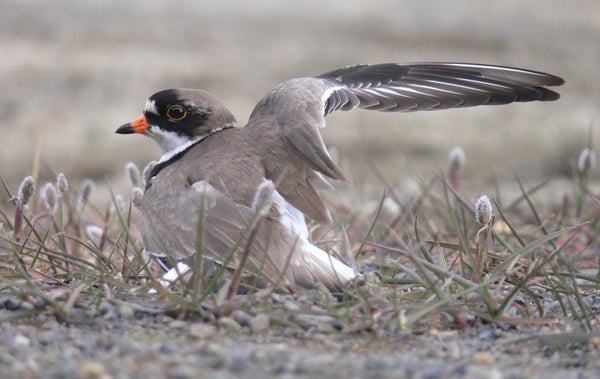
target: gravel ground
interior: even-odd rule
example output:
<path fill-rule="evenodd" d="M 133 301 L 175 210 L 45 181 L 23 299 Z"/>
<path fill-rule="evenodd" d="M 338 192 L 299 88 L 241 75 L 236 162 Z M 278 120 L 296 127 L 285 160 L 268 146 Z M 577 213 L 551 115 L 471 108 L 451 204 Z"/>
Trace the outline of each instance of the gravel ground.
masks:
<path fill-rule="evenodd" d="M 273 300 L 288 312 L 285 325 L 264 313 L 250 314 L 239 308 L 226 316 L 205 318 L 193 317 L 186 321 L 172 318 L 161 311 L 161 305 L 144 305 L 144 309 L 153 311 L 140 311 L 134 302 L 103 303 L 94 311 L 84 307 L 73 308 L 69 322 L 60 322 L 46 310 L 43 301 L 32 299 L 26 302 L 9 296 L 0 299 L 0 365 L 3 378 L 148 378 L 152 377 L 185 378 L 207 377 L 216 378 L 256 378 L 260 377 L 307 378 L 325 377 L 332 378 L 507 378 L 596 378 L 600 370 L 600 329 L 594 333 L 579 332 L 576 326 L 553 319 L 537 320 L 537 324 L 483 323 L 474 320 L 468 329 L 458 329 L 442 316 L 432 317 L 413 329 L 390 333 L 372 330 L 348 331 L 332 317 L 297 313 L 308 298 L 302 295 L 275 295 Z M 600 297 L 588 297 L 588 302 L 597 308 L 600 304 Z"/>

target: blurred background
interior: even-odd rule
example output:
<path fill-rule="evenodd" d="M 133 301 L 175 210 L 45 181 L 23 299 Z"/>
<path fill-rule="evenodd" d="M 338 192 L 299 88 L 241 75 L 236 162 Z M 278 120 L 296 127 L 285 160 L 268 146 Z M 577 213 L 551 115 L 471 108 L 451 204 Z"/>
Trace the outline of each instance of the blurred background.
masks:
<path fill-rule="evenodd" d="M 161 153 L 147 137 L 115 135 L 116 127 L 139 116 L 146 98 L 158 90 L 176 87 L 203 88 L 223 99 L 243 126 L 257 100 L 278 82 L 297 76 L 312 75 L 354 63 L 429 61 L 460 61 L 509 65 L 548 72 L 564 77 L 567 83 L 557 90 L 563 95 L 560 101 L 405 114 L 385 114 L 363 111 L 333 114 L 324 133 L 326 142 L 339 150 L 341 164 L 355 180 L 372 180 L 366 160 L 374 162 L 392 183 L 413 182 L 416 177 L 429 178 L 447 167 L 447 153 L 457 145 L 467 153 L 466 181 L 475 191 L 492 192 L 491 180 L 513 181 L 514 172 L 533 182 L 551 177 L 558 181 L 570 177 L 580 151 L 590 143 L 590 128 L 594 128 L 593 145 L 598 145 L 600 90 L 600 1 L 594 0 L 551 1 L 547 0 L 461 1 L 364 1 L 360 0 L 283 2 L 275 0 L 196 1 L 98 0 L 79 1 L 3 0 L 0 9 L 0 170 L 13 192 L 24 176 L 32 174 L 39 155 L 39 185 L 63 171 L 74 187 L 85 177 L 97 181 L 99 199 L 107 198 L 109 184 L 118 193 L 128 194 L 124 165 L 130 160 L 142 167 Z M 7 205 L 5 190 L 0 195 L 2 207 Z"/>

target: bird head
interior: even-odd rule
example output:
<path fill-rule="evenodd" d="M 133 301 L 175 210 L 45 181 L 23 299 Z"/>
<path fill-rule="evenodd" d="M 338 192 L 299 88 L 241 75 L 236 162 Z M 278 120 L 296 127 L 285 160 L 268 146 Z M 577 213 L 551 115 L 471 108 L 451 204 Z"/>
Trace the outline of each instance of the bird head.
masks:
<path fill-rule="evenodd" d="M 195 142 L 201 140 L 218 131 L 234 126 L 236 122 L 235 118 L 219 99 L 205 91 L 192 89 L 168 89 L 156 93 L 147 100 L 143 110 L 143 115 L 133 121 L 120 126 L 115 132 L 119 134 L 142 134 L 150 137 L 156 142 L 164 154 L 168 153 Z"/>

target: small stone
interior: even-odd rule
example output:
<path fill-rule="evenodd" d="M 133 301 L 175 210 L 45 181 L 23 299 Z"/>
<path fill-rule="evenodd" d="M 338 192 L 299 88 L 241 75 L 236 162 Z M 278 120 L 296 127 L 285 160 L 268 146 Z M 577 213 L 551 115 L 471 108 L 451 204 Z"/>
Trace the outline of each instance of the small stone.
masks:
<path fill-rule="evenodd" d="M 72 308 L 70 311 L 70 313 L 69 318 L 72 320 L 82 320 L 88 318 L 87 314 L 85 309 L 77 308 Z"/>
<path fill-rule="evenodd" d="M 250 326 L 251 320 L 252 319 L 250 315 L 246 312 L 238 309 L 239 310 L 234 310 L 231 315 L 234 320 L 239 324 L 242 326 Z"/>
<path fill-rule="evenodd" d="M 187 365 L 178 365 L 172 369 L 168 377 L 170 379 L 190 379 L 194 378 L 201 377 L 195 368 Z"/>
<path fill-rule="evenodd" d="M 483 327 L 479 332 L 477 337 L 481 340 L 485 340 L 494 339 L 495 337 L 495 332 L 493 328 L 491 327 Z"/>
<path fill-rule="evenodd" d="M 45 299 L 41 297 L 36 297 L 33 303 L 34 308 L 38 309 L 42 309 L 45 308 L 46 304 L 46 303 Z"/>
<path fill-rule="evenodd" d="M 87 362 L 82 364 L 80 368 L 79 373 L 81 378 L 106 379 L 112 378 L 108 373 L 103 365 L 97 362 Z"/>
<path fill-rule="evenodd" d="M 231 331 L 238 331 L 241 327 L 233 318 L 229 317 L 223 317 L 218 319 L 218 326 Z"/>
<path fill-rule="evenodd" d="M 15 346 L 20 347 L 26 347 L 30 345 L 30 339 L 20 334 L 19 334 L 14 337 L 14 342 Z"/>
<path fill-rule="evenodd" d="M 230 366 L 230 370 L 235 373 L 241 373 L 246 369 L 247 365 L 247 360 L 246 356 L 240 355 L 234 357 L 232 361 Z"/>
<path fill-rule="evenodd" d="M 127 305 L 121 305 L 119 308 L 119 312 L 120 316 L 124 319 L 130 319 L 134 318 L 135 314 L 134 310 L 131 306 Z"/>
<path fill-rule="evenodd" d="M 178 350 L 176 345 L 169 341 L 166 341 L 162 343 L 159 349 L 160 352 L 164 354 L 172 354 L 176 352 Z"/>
<path fill-rule="evenodd" d="M 386 362 L 383 360 L 377 357 L 368 356 L 364 364 L 367 371 L 376 371 L 374 372 L 382 371 L 388 366 Z"/>
<path fill-rule="evenodd" d="M 174 320 L 168 324 L 169 327 L 173 329 L 180 329 L 185 328 L 188 324 L 187 322 L 179 320 Z"/>
<path fill-rule="evenodd" d="M 26 302 L 22 302 L 21 305 L 21 309 L 24 310 L 33 310 L 34 308 L 34 304 L 32 303 Z"/>
<path fill-rule="evenodd" d="M 32 374 L 33 373 L 39 374 L 40 368 L 40 367 L 36 359 L 32 357 L 30 357 L 26 360 L 25 364 L 28 370 L 30 370 Z"/>
<path fill-rule="evenodd" d="M 589 341 L 590 345 L 596 349 L 600 348 L 600 337 L 596 336 L 592 337 L 591 337 Z"/>
<path fill-rule="evenodd" d="M 164 324 L 166 325 L 172 323 L 174 320 L 174 318 L 170 317 L 171 316 L 164 315 L 160 321 Z"/>
<path fill-rule="evenodd" d="M 276 293 L 272 293 L 271 295 L 271 299 L 276 303 L 283 303 L 286 299 L 288 296 Z"/>
<path fill-rule="evenodd" d="M 495 362 L 494 358 L 487 352 L 478 352 L 474 354 L 472 358 L 472 362 L 476 364 L 493 365 Z"/>
<path fill-rule="evenodd" d="M 63 341 L 63 336 L 62 334 L 55 330 L 47 330 L 38 334 L 38 338 L 40 342 L 41 343 L 47 345 L 47 344 L 60 343 Z"/>
<path fill-rule="evenodd" d="M 54 319 L 50 319 L 43 324 L 44 329 L 47 330 L 53 330 L 53 331 L 57 330 L 61 328 L 61 324 L 57 321 Z"/>
<path fill-rule="evenodd" d="M 5 300 L 4 305 L 5 309 L 8 310 L 13 311 L 21 309 L 21 305 L 22 303 L 21 301 L 16 299 L 9 298 Z"/>
<path fill-rule="evenodd" d="M 217 329 L 214 325 L 201 323 L 195 323 L 190 325 L 189 330 L 190 335 L 200 339 L 205 340 L 213 338 L 217 333 Z"/>
<path fill-rule="evenodd" d="M 250 327 L 253 333 L 256 334 L 262 334 L 269 330 L 270 326 L 270 320 L 267 314 L 259 314 L 257 315 L 251 319 L 250 323 Z"/>
<path fill-rule="evenodd" d="M 114 345 L 118 352 L 123 356 L 128 356 L 132 355 L 137 352 L 144 349 L 145 345 L 136 343 L 130 339 L 116 339 Z"/>
<path fill-rule="evenodd" d="M 288 311 L 299 311 L 301 308 L 294 302 L 289 300 L 284 302 L 283 307 Z"/>
<path fill-rule="evenodd" d="M 468 366 L 466 371 L 461 377 L 475 378 L 498 379 L 503 379 L 503 374 L 496 367 L 492 367 L 471 365 L 472 366 Z"/>
<path fill-rule="evenodd" d="M 555 352 L 554 348 L 553 348 L 549 346 L 543 346 L 541 350 L 542 354 L 544 358 L 549 358 L 553 356 Z"/>
<path fill-rule="evenodd" d="M 100 316 L 106 319 L 114 319 L 118 317 L 117 312 L 117 308 L 113 305 L 109 303 L 104 302 L 100 305 L 99 310 L 99 312 Z"/>

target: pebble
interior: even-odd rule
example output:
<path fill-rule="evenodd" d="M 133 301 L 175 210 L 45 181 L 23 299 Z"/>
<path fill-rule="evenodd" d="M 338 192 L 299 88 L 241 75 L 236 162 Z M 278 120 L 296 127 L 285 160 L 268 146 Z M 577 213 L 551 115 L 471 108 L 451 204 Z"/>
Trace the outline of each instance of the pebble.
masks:
<path fill-rule="evenodd" d="M 238 309 L 232 312 L 231 316 L 239 325 L 244 326 L 250 326 L 250 325 L 252 318 L 248 313 L 242 310 Z"/>
<path fill-rule="evenodd" d="M 182 329 L 188 326 L 188 323 L 184 321 L 178 320 L 172 320 L 168 325 L 169 328 L 176 329 Z"/>
<path fill-rule="evenodd" d="M 503 378 L 502 372 L 495 367 L 491 367 L 471 365 L 467 367 L 466 372 L 461 377 L 474 378 L 498 379 Z"/>
<path fill-rule="evenodd" d="M 553 356 L 555 352 L 555 349 L 552 347 L 545 345 L 547 346 L 543 346 L 541 350 L 542 353 L 545 358 L 549 358 Z"/>
<path fill-rule="evenodd" d="M 4 300 L 4 308 L 7 310 L 13 311 L 21 309 L 22 302 L 21 301 L 16 299 L 9 298 Z"/>
<path fill-rule="evenodd" d="M 131 355 L 140 351 L 144 351 L 147 347 L 147 345 L 137 343 L 135 341 L 128 339 L 117 339 L 114 344 L 119 354 L 126 356 Z M 92 343 L 91 346 L 95 346 Z"/>
<path fill-rule="evenodd" d="M 159 350 L 159 352 L 163 354 L 172 354 L 177 352 L 178 350 L 177 346 L 173 343 L 169 341 L 165 341 L 160 345 Z"/>
<path fill-rule="evenodd" d="M 85 309 L 75 307 L 70 310 L 69 314 L 69 318 L 71 321 L 76 320 L 83 320 L 88 318 L 88 316 Z"/>
<path fill-rule="evenodd" d="M 495 337 L 495 332 L 494 328 L 487 326 L 482 328 L 481 329 L 477 336 L 478 339 L 483 340 L 494 339 Z"/>
<path fill-rule="evenodd" d="M 301 309 L 297 304 L 296 302 L 290 300 L 286 300 L 283 304 L 284 309 L 285 309 L 288 311 L 298 311 Z"/>
<path fill-rule="evenodd" d="M 276 303 L 282 303 L 288 299 L 289 297 L 286 295 L 284 295 L 276 293 L 272 293 L 271 295 L 271 299 Z"/>
<path fill-rule="evenodd" d="M 230 365 L 230 370 L 235 373 L 241 373 L 246 369 L 248 361 L 247 357 L 243 355 L 238 355 L 233 358 L 233 359 Z"/>
<path fill-rule="evenodd" d="M 119 318 L 118 317 L 117 307 L 109 303 L 105 302 L 100 305 L 99 310 L 99 314 L 104 318 L 110 320 Z"/>
<path fill-rule="evenodd" d="M 368 356 L 364 363 L 366 371 L 380 371 L 388 367 L 389 363 L 388 361 L 385 361 L 376 357 L 370 356 Z"/>
<path fill-rule="evenodd" d="M 18 347 L 28 347 L 30 344 L 30 339 L 21 334 L 19 334 L 14 337 L 14 345 Z"/>
<path fill-rule="evenodd" d="M 46 303 L 45 299 L 41 297 L 36 297 L 33 303 L 34 308 L 38 309 L 42 309 L 45 308 L 46 304 Z"/>
<path fill-rule="evenodd" d="M 596 305 L 600 305 L 600 296 L 587 296 L 582 299 L 587 303 L 587 304 L 591 306 Z"/>
<path fill-rule="evenodd" d="M 410 377 L 414 376 L 418 377 L 435 379 L 442 378 L 450 375 L 444 375 L 443 368 L 441 365 L 428 365 L 419 370 L 414 370 L 414 372 L 412 368 L 409 368 Z M 454 377 L 458 377 L 460 378 L 465 376 L 459 373 L 454 375 Z M 417 371 L 420 376 L 416 375 Z"/>
<path fill-rule="evenodd" d="M 79 371 L 79 375 L 81 378 L 100 379 L 107 379 L 111 378 L 111 377 L 103 365 L 97 362 L 91 362 L 86 362 L 82 364 Z"/>
<path fill-rule="evenodd" d="M 38 336 L 38 337 L 41 343 L 46 344 L 60 343 L 63 340 L 64 336 L 59 332 L 55 330 L 48 330 L 41 332 Z"/>
<path fill-rule="evenodd" d="M 134 317 L 135 315 L 134 309 L 131 306 L 127 305 L 121 305 L 119 308 L 119 314 L 122 318 L 126 319 L 130 319 Z"/>
<path fill-rule="evenodd" d="M 190 335 L 200 339 L 205 340 L 213 338 L 217 333 L 217 329 L 214 325 L 201 323 L 194 323 L 189 326 L 189 331 Z"/>
<path fill-rule="evenodd" d="M 472 362 L 476 364 L 493 365 L 495 362 L 494 358 L 488 352 L 482 351 L 474 354 L 472 358 Z"/>
<path fill-rule="evenodd" d="M 189 379 L 201 377 L 203 376 L 193 367 L 188 365 L 178 365 L 172 369 L 168 377 L 170 379 Z"/>
<path fill-rule="evenodd" d="M 241 327 L 233 318 L 229 317 L 221 317 L 223 318 L 219 318 L 217 322 L 219 326 L 230 331 L 236 331 L 240 329 L 241 329 Z"/>
<path fill-rule="evenodd" d="M 268 331 L 270 327 L 270 320 L 268 315 L 264 314 L 259 314 L 257 315 L 251 319 L 250 323 L 250 327 L 253 333 L 256 334 L 262 334 Z"/>

